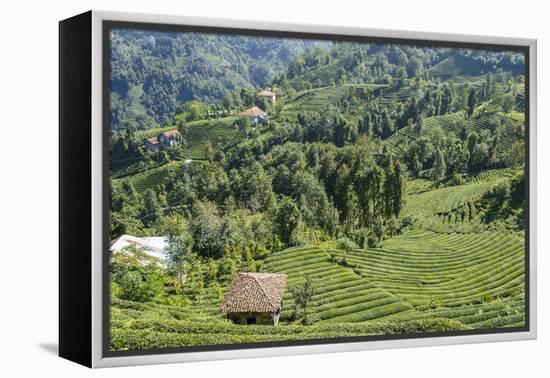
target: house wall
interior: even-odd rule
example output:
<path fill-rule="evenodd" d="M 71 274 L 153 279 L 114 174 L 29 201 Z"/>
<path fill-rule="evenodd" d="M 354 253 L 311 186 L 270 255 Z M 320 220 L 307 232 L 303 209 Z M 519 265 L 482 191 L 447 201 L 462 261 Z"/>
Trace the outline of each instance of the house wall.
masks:
<path fill-rule="evenodd" d="M 248 325 L 248 319 L 253 318 L 256 320 L 256 325 L 276 325 L 279 318 L 279 313 L 275 316 L 270 312 L 263 312 L 259 313 L 255 312 L 246 312 L 241 313 L 228 313 L 227 317 L 236 324 L 244 325 Z"/>
<path fill-rule="evenodd" d="M 156 152 L 159 151 L 159 145 L 157 144 L 152 144 L 148 142 L 145 143 L 145 148 L 150 151 L 152 152 Z"/>
<path fill-rule="evenodd" d="M 175 143 L 174 139 L 171 137 L 166 137 L 165 135 L 161 135 L 159 139 L 165 146 L 173 147 L 173 146 Z"/>

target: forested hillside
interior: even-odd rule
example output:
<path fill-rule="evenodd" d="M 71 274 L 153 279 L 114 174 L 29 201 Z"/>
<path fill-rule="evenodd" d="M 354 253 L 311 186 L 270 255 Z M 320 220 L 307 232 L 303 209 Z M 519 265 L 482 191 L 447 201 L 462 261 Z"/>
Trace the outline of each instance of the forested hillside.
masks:
<path fill-rule="evenodd" d="M 111 35 L 111 85 L 112 129 L 120 129 L 126 121 L 135 121 L 139 128 L 148 128 L 164 124 L 170 121 L 179 105 L 190 100 L 197 100 L 207 102 L 223 99 L 224 95 L 230 96 L 232 91 L 255 88 L 268 82 L 272 77 L 286 69 L 290 60 L 312 47 L 327 48 L 331 43 L 277 38 L 250 38 L 241 36 L 189 33 L 152 32 L 120 29 L 115 29 Z"/>
<path fill-rule="evenodd" d="M 523 55 L 519 53 L 365 43 L 320 42 L 178 33 L 152 33 L 118 30 L 113 35 L 113 130 L 110 140 L 110 235 L 113 240 L 122 235 L 165 236 L 168 243 L 164 265 L 144 263 L 139 249 L 111 255 L 111 349 L 132 349 L 366 335 L 441 332 L 508 327 L 515 330 L 525 326 L 525 83 Z M 230 324 L 221 312 L 220 304 L 237 272 L 285 274 L 288 280 L 278 326 Z"/>
<path fill-rule="evenodd" d="M 111 35 L 111 129 L 123 128 L 126 122 L 134 121 L 139 129 L 157 127 L 167 124 L 185 101 L 196 100 L 211 104 L 239 102 L 241 89 L 250 90 L 267 85 L 279 84 L 282 88 L 299 90 L 345 83 L 388 83 L 417 76 L 421 73 L 434 78 L 453 80 L 504 71 L 520 75 L 525 60 L 520 54 L 497 52 L 478 51 L 376 44 L 337 43 L 322 41 L 274 38 L 253 38 L 244 36 L 195 33 L 179 33 L 155 32 L 115 29 Z"/>

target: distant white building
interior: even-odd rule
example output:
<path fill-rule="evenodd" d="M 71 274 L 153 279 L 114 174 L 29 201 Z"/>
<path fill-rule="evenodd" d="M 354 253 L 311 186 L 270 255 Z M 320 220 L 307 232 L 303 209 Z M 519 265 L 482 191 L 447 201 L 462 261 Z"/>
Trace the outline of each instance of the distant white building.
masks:
<path fill-rule="evenodd" d="M 172 148 L 176 143 L 176 138 L 179 132 L 175 129 L 169 130 L 161 133 L 157 136 L 148 138 L 144 140 L 145 148 L 151 152 L 159 152 L 161 144 L 165 147 Z"/>
<path fill-rule="evenodd" d="M 257 94 L 258 97 L 267 98 L 271 103 L 275 103 L 276 101 L 276 94 L 270 90 L 266 89 L 266 90 L 261 91 L 258 93 Z"/>
<path fill-rule="evenodd" d="M 252 125 L 257 125 L 264 122 L 268 120 L 268 114 L 257 106 L 254 106 L 240 113 L 237 114 L 242 117 L 246 117 Z"/>
<path fill-rule="evenodd" d="M 166 249 L 168 245 L 167 239 L 165 236 L 149 237 L 138 237 L 130 235 L 123 235 L 112 241 L 110 248 L 111 253 L 121 251 L 128 247 L 134 247 L 138 249 L 149 256 L 159 260 L 162 264 L 167 258 L 166 253 Z"/>

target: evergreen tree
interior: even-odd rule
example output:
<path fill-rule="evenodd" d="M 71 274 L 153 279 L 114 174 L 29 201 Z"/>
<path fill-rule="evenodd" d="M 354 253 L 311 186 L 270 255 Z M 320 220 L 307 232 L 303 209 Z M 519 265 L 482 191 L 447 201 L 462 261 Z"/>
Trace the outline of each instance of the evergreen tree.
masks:
<path fill-rule="evenodd" d="M 185 219 L 180 215 L 175 215 L 166 219 L 164 227 L 167 235 L 167 248 L 166 248 L 168 271 L 177 278 L 182 289 L 187 276 L 193 266 L 195 261 L 195 256 L 192 251 L 194 243 L 193 239 L 189 231 L 188 225 Z"/>
<path fill-rule="evenodd" d="M 439 148 L 436 149 L 434 164 L 433 165 L 433 171 L 434 179 L 436 183 L 439 183 L 445 179 L 446 173 L 446 169 L 447 171 L 445 160 L 443 154 Z"/>
<path fill-rule="evenodd" d="M 493 84 L 494 80 L 493 79 L 493 75 L 490 73 L 489 72 L 486 76 L 485 85 L 485 95 L 484 99 L 485 101 L 489 99 L 492 95 L 493 93 Z"/>
<path fill-rule="evenodd" d="M 146 189 L 144 196 L 144 205 L 140 217 L 143 223 L 146 225 L 153 223 L 158 217 L 160 213 L 161 209 L 158 203 L 156 193 L 151 189 Z"/>
<path fill-rule="evenodd" d="M 315 294 L 315 286 L 313 281 L 310 276 L 306 275 L 305 280 L 303 284 L 292 287 L 290 290 L 295 302 L 295 304 L 301 308 L 303 312 L 303 323 L 306 324 L 308 323 L 307 315 L 307 310 L 310 303 L 312 299 Z"/>
<path fill-rule="evenodd" d="M 477 100 L 476 97 L 475 90 L 472 88 L 470 91 L 468 98 L 467 105 L 467 110 L 468 118 L 470 118 L 472 116 L 475 109 Z"/>
<path fill-rule="evenodd" d="M 298 208 L 294 201 L 288 197 L 284 197 L 275 210 L 273 221 L 276 233 L 278 234 L 280 240 L 286 245 L 290 245 L 294 231 L 298 227 L 301 220 L 301 216 Z"/>
<path fill-rule="evenodd" d="M 397 159 L 392 163 L 394 164 L 393 171 L 394 173 L 392 183 L 392 216 L 398 217 L 400 213 L 403 206 L 403 200 L 404 180 L 403 169 L 401 163 Z"/>
<path fill-rule="evenodd" d="M 422 115 L 420 115 L 415 125 L 415 133 L 419 136 L 421 136 L 423 132 L 423 119 Z"/>

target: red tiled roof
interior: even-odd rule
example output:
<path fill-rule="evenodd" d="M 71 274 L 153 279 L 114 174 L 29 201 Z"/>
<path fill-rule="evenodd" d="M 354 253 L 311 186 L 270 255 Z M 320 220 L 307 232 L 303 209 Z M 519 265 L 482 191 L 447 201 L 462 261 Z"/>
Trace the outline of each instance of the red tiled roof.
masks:
<path fill-rule="evenodd" d="M 167 137 L 172 137 L 176 135 L 177 133 L 178 135 L 178 130 L 176 129 L 172 129 L 174 130 L 169 130 L 162 133 Z"/>
<path fill-rule="evenodd" d="M 221 309 L 224 313 L 245 312 L 270 312 L 279 310 L 282 305 L 283 294 L 288 277 L 284 274 L 258 273 L 238 273 L 232 281 L 230 289 L 225 295 L 221 305 Z"/>
<path fill-rule="evenodd" d="M 158 144 L 159 142 L 157 137 L 155 136 L 156 137 L 151 137 L 146 139 L 146 141 L 150 143 L 151 144 Z"/>
<path fill-rule="evenodd" d="M 263 110 L 256 106 L 254 106 L 238 114 L 238 115 L 243 116 L 253 117 L 262 115 L 266 115 L 267 113 L 263 111 Z"/>
<path fill-rule="evenodd" d="M 268 97 L 275 96 L 275 93 L 271 92 L 273 91 L 266 90 L 260 91 L 262 92 L 257 93 L 257 96 L 264 97 Z"/>

